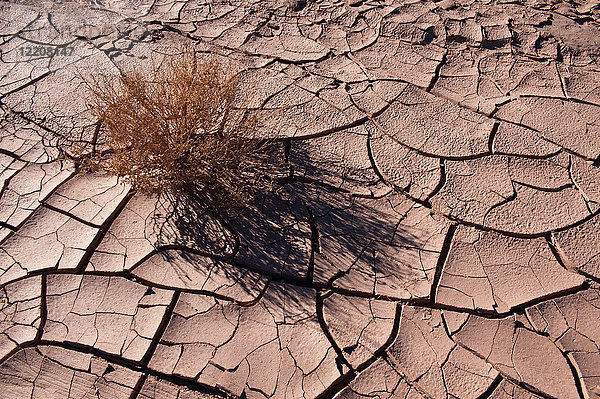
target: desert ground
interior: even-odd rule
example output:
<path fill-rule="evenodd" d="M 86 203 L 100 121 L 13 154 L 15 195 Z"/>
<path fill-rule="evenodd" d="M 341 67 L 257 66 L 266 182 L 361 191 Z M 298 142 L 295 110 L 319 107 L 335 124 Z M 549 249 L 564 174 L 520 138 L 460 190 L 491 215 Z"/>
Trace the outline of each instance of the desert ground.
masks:
<path fill-rule="evenodd" d="M 334 398 L 600 398 L 600 7 L 597 1 L 330 0 L 19 0 L 0 3 L 0 398 Z M 84 77 L 125 73 L 135 68 L 149 71 L 175 53 L 183 42 L 193 43 L 196 53 L 218 57 L 241 66 L 241 101 L 261 115 L 263 136 L 274 139 L 280 189 L 257 198 L 241 209 L 213 212 L 203 204 L 163 194 L 150 196 L 135 192 L 125 180 L 102 172 L 81 173 L 60 147 L 69 138 L 93 148 L 99 127 L 90 112 Z"/>

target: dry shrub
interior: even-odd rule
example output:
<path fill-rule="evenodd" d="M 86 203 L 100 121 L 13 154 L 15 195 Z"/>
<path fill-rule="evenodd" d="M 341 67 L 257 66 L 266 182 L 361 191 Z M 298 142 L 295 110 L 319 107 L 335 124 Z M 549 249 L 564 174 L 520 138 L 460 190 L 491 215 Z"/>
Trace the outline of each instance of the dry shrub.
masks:
<path fill-rule="evenodd" d="M 225 65 L 214 59 L 200 60 L 191 47 L 184 47 L 180 54 L 172 58 L 148 76 L 137 70 L 117 78 L 97 77 L 87 81 L 95 99 L 91 105 L 92 111 L 101 124 L 102 139 L 109 150 L 103 156 L 94 158 L 94 165 L 114 174 L 127 177 L 135 189 L 148 193 L 166 192 L 191 194 L 218 205 L 240 205 L 252 198 L 255 193 L 272 187 L 264 171 L 266 142 L 257 137 L 257 120 L 244 110 L 234 106 L 238 88 L 238 76 L 229 65 Z"/>

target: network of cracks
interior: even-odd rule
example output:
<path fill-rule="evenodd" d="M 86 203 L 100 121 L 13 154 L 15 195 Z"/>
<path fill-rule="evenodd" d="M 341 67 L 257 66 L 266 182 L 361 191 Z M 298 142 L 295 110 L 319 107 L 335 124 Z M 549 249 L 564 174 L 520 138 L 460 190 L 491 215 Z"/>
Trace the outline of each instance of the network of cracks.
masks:
<path fill-rule="evenodd" d="M 597 1 L 382 1 L 122 0 L 18 1 L 0 3 L 0 337 L 0 398 L 198 398 L 202 397 L 289 398 L 599 398 L 600 392 L 600 9 Z M 191 198 L 135 193 L 124 181 L 101 172 L 81 174 L 60 150 L 64 138 L 74 138 L 86 148 L 95 147 L 98 126 L 88 109 L 89 94 L 81 77 L 126 72 L 135 67 L 150 70 L 174 53 L 182 42 L 193 43 L 197 52 L 233 61 L 241 66 L 241 101 L 261 116 L 261 128 L 273 141 L 275 192 L 264 193 L 242 209 L 217 211 Z"/>

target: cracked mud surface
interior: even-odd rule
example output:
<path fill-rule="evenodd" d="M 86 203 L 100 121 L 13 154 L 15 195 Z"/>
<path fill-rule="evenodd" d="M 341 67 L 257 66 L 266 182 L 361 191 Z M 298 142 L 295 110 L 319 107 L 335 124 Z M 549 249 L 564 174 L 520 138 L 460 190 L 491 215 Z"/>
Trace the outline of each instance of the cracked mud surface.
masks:
<path fill-rule="evenodd" d="M 398 0 L 336 1 L 66 0 L 54 2 L 15 0 L 0 3 L 0 398 L 335 398 L 600 398 L 600 6 L 597 1 L 408 1 Z M 72 162 L 58 155 L 63 138 L 74 138 L 95 147 L 96 125 L 88 109 L 82 76 L 147 68 L 174 53 L 185 40 L 194 41 L 197 51 L 235 61 L 242 69 L 241 99 L 260 116 L 264 134 L 275 138 L 281 191 L 260 197 L 242 210 L 216 214 L 200 204 L 135 193 L 119 179 L 99 173 L 78 175 Z M 73 48 L 71 55 L 26 56 L 35 46 Z"/>

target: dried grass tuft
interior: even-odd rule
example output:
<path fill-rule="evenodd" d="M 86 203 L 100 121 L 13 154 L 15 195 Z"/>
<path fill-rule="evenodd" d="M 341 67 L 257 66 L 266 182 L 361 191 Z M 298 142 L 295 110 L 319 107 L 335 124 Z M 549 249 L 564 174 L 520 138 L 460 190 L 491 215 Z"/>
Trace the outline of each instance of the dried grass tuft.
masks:
<path fill-rule="evenodd" d="M 230 65 L 222 64 L 215 59 L 201 60 L 191 47 L 184 47 L 179 55 L 169 59 L 165 65 L 148 75 L 136 70 L 117 78 L 105 76 L 85 80 L 94 97 L 91 109 L 101 125 L 101 138 L 108 150 L 101 156 L 88 157 L 92 166 L 126 178 L 136 189 L 146 193 L 160 193 L 191 194 L 214 204 L 228 206 L 243 205 L 258 192 L 272 188 L 264 169 L 267 156 L 264 150 L 268 143 L 258 138 L 257 129 L 258 121 L 245 110 L 235 106 L 235 100 L 238 93 L 238 75 Z"/>

